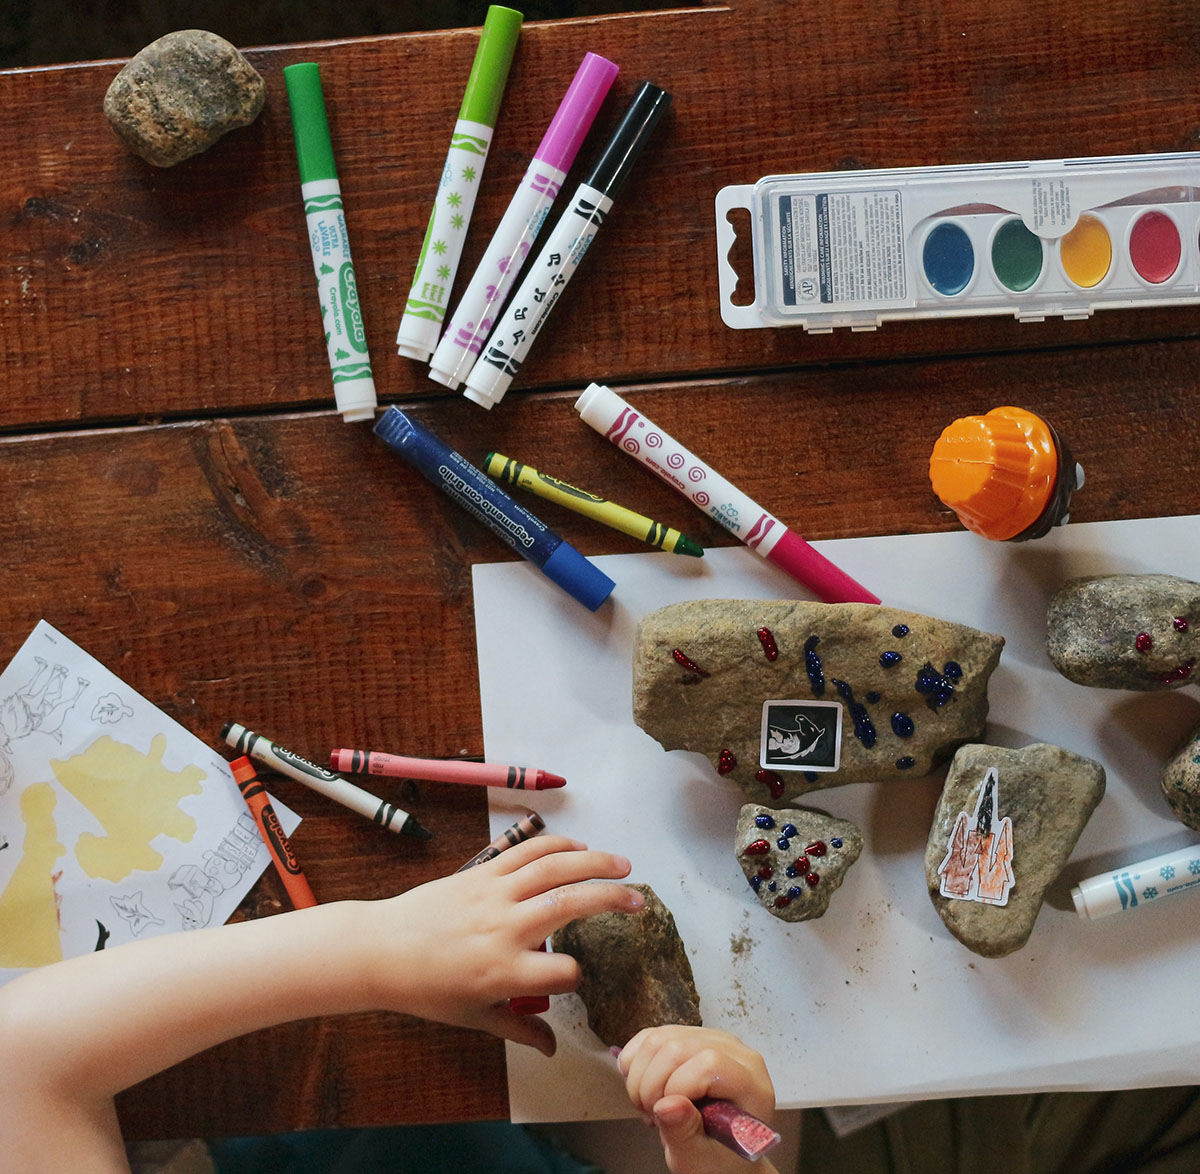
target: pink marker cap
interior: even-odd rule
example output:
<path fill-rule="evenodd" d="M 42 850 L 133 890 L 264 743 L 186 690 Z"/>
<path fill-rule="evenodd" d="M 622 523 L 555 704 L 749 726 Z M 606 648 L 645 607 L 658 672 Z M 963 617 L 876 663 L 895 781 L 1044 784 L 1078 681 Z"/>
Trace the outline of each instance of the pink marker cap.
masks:
<path fill-rule="evenodd" d="M 568 171 L 600 107 L 619 71 L 619 67 L 607 59 L 589 52 L 582 61 L 535 153 L 536 158 L 564 172 Z"/>
<path fill-rule="evenodd" d="M 880 599 L 827 559 L 793 531 L 787 529 L 766 557 L 813 591 L 825 602 L 834 603 L 855 602 L 873 604 L 880 604 Z"/>

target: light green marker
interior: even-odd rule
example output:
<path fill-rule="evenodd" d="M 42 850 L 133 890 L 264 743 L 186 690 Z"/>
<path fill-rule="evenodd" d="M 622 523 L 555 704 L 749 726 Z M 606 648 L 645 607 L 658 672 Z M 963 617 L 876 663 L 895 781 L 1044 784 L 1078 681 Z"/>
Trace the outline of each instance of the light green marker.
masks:
<path fill-rule="evenodd" d="M 523 17 L 522 13 L 495 5 L 489 7 L 437 192 L 396 341 L 399 354 L 427 363 L 438 343 L 452 285 L 459 262 Z"/>
<path fill-rule="evenodd" d="M 312 62 L 286 66 L 283 72 L 289 100 L 305 210 L 337 407 L 346 422 L 373 420 L 377 399 L 352 261 L 340 189 L 336 171 L 318 65 Z"/>

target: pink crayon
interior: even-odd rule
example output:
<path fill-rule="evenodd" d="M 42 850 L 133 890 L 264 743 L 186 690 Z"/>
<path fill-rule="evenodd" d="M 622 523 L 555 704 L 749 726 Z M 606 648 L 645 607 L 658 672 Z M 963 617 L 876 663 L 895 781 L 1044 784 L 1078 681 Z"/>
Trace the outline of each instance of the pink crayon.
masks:
<path fill-rule="evenodd" d="M 336 749 L 331 752 L 331 764 L 334 771 L 437 781 L 513 789 L 541 790 L 562 787 L 567 782 L 563 777 L 540 769 L 490 763 L 407 757 L 380 752 L 351 749 Z"/>
<path fill-rule="evenodd" d="M 609 388 L 592 383 L 574 404 L 585 422 L 693 502 L 753 550 L 782 569 L 828 603 L 855 602 L 878 604 L 880 599 L 815 550 L 816 549 L 640 413 Z"/>

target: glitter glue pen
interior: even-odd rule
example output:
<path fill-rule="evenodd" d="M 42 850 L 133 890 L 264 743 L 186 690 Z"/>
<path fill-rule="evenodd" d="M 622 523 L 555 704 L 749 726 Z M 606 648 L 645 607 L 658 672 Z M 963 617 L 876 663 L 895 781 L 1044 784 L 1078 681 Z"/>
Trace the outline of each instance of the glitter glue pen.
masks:
<path fill-rule="evenodd" d="M 469 373 L 495 321 L 496 316 L 553 204 L 572 162 L 619 70 L 616 65 L 604 58 L 588 52 L 581 63 L 449 323 L 431 361 L 430 378 L 456 390 Z"/>
<path fill-rule="evenodd" d="M 799 536 L 641 414 L 608 387 L 592 383 L 574 404 L 583 421 L 668 483 L 760 555 L 776 565 L 827 602 L 879 603 L 880 599 L 833 564 Z"/>
<path fill-rule="evenodd" d="M 594 612 L 608 597 L 616 584 L 566 541 L 508 495 L 467 460 L 398 409 L 391 405 L 375 424 L 374 433 L 461 507 L 470 513 L 519 554 L 538 567 L 552 581 Z"/>
<path fill-rule="evenodd" d="M 464 396 L 488 410 L 503 397 L 524 362 L 546 320 L 597 235 L 643 149 L 671 103 L 671 95 L 649 82 L 643 82 L 589 176 L 583 181 L 503 315 L 466 380 Z"/>
<path fill-rule="evenodd" d="M 1188 890 L 1200 891 L 1200 845 L 1193 845 L 1157 857 L 1085 879 L 1071 889 L 1071 895 L 1076 911 L 1081 918 L 1097 919 Z"/>
<path fill-rule="evenodd" d="M 394 832 L 429 840 L 432 834 L 411 815 L 392 804 L 382 800 L 324 768 L 320 767 L 236 722 L 227 722 L 221 732 L 222 739 L 238 753 L 247 755 L 353 811 Z"/>
<path fill-rule="evenodd" d="M 463 248 L 523 18 L 519 11 L 493 4 L 488 9 L 432 209 L 396 341 L 398 353 L 421 362 L 428 362 L 439 338 L 449 296 Z"/>
<path fill-rule="evenodd" d="M 351 255 L 339 181 L 337 177 L 318 64 L 302 63 L 285 67 L 283 71 L 289 100 L 305 211 L 337 408 L 347 423 L 372 419 L 377 401 Z"/>

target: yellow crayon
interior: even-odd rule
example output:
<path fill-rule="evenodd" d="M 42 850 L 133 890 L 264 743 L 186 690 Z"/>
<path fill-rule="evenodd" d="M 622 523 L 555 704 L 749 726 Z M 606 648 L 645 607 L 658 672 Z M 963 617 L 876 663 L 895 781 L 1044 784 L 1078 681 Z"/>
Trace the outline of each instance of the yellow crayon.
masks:
<path fill-rule="evenodd" d="M 484 471 L 502 483 L 517 485 L 544 499 L 549 500 L 665 551 L 697 557 L 703 556 L 703 548 L 676 529 L 668 527 L 630 509 L 587 492 L 499 453 L 491 452 L 485 458 Z"/>

